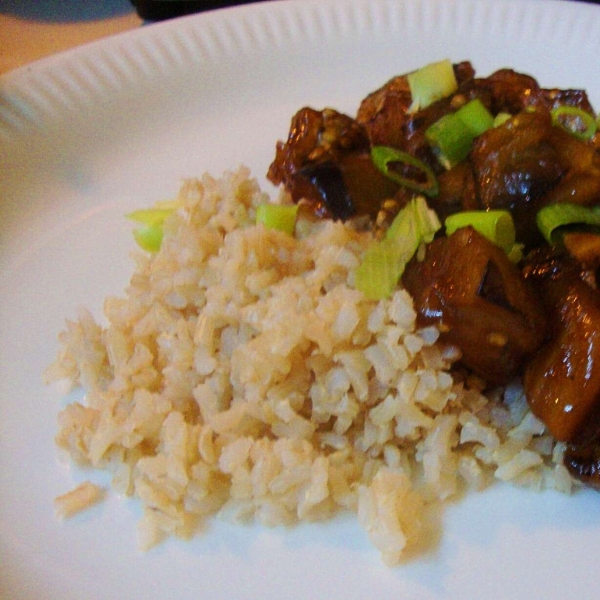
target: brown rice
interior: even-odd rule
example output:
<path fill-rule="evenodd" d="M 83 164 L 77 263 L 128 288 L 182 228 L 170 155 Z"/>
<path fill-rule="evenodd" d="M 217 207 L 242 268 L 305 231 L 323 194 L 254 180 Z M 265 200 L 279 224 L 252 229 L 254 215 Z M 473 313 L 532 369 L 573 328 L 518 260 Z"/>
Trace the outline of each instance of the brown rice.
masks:
<path fill-rule="evenodd" d="M 164 242 L 158 254 L 135 253 L 135 270 L 124 298 L 107 298 L 104 308 L 107 326 L 99 326 L 85 309 L 60 335 L 60 355 L 44 374 L 47 382 L 67 378 L 85 389 L 85 401 L 71 404 L 60 413 L 57 442 L 77 463 L 111 471 L 116 491 L 139 498 L 145 512 L 139 526 L 141 547 L 148 548 L 167 535 L 191 536 L 202 520 L 217 514 L 236 520 L 255 519 L 268 526 L 326 519 L 340 511 L 353 511 L 387 564 L 397 564 L 405 548 L 419 542 L 425 508 L 455 497 L 462 488 L 483 489 L 496 479 L 537 488 L 551 487 L 569 493 L 573 483 L 562 463 L 562 446 L 555 443 L 528 409 L 519 383 L 483 396 L 481 382 L 450 372 L 458 351 L 440 346 L 436 328 L 417 330 L 410 296 L 399 288 L 389 300 L 370 301 L 353 288 L 353 273 L 372 235 L 330 220 L 301 222 L 294 237 L 254 224 L 255 207 L 268 199 L 244 167 L 216 179 L 209 176 L 185 182 L 179 196 L 181 208 L 166 221 Z"/>

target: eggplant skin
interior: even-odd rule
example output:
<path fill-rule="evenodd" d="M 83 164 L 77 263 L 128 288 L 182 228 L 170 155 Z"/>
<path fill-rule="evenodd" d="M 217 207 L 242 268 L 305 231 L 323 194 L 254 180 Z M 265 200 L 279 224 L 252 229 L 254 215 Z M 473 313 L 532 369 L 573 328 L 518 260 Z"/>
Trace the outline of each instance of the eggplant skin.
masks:
<path fill-rule="evenodd" d="M 525 280 L 516 266 L 511 263 L 503 250 L 469 227 L 464 227 L 449 236 L 436 239 L 428 246 L 423 260 L 413 258 L 408 264 L 402 279 L 403 284 L 414 300 L 420 326 L 436 325 L 440 328 L 442 341 L 460 347 L 463 364 L 491 384 L 498 385 L 505 384 L 521 371 L 525 362 L 539 347 L 545 339 L 546 318 L 539 299 L 530 283 Z"/>
<path fill-rule="evenodd" d="M 564 456 L 564 465 L 572 476 L 586 484 L 600 489 L 600 440 L 596 439 L 586 443 L 576 443 L 568 444 Z"/>
<path fill-rule="evenodd" d="M 394 197 L 398 190 L 398 185 L 383 175 L 374 165 L 369 153 L 347 153 L 336 162 L 331 161 L 309 164 L 290 177 L 289 181 L 293 199 L 307 201 L 315 207 L 322 207 L 330 218 L 344 221 L 356 215 L 368 215 L 374 220 L 386 200 Z"/>

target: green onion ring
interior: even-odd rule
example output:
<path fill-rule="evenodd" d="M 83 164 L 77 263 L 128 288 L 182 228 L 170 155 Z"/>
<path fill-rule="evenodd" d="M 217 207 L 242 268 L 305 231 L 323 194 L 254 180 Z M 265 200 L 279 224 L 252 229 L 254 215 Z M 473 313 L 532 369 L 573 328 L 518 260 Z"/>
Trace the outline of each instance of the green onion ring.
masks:
<path fill-rule="evenodd" d="M 597 130 L 597 123 L 593 116 L 578 107 L 565 105 L 554 108 L 551 112 L 553 125 L 561 127 L 569 133 L 581 140 L 589 140 L 594 136 Z M 569 124 L 574 118 L 583 125 L 583 131 Z"/>
<path fill-rule="evenodd" d="M 412 102 L 409 112 L 415 112 L 422 109 L 443 98 L 450 96 L 458 89 L 458 85 L 451 60 L 446 59 L 444 60 L 426 65 L 417 70 L 407 74 L 406 78 L 411 92 Z"/>
<path fill-rule="evenodd" d="M 548 243 L 552 245 L 556 243 L 555 234 L 556 230 L 563 226 L 575 225 L 600 226 L 600 206 L 590 207 L 569 203 L 558 203 L 549 205 L 541 209 L 536 216 L 536 222 L 540 231 Z"/>
<path fill-rule="evenodd" d="M 385 146 L 373 146 L 371 149 L 371 157 L 374 164 L 385 176 L 399 184 L 414 191 L 424 194 L 429 197 L 435 197 L 439 192 L 439 185 L 436 177 L 433 171 L 422 161 L 406 152 L 393 148 Z M 417 169 L 426 178 L 426 182 L 421 182 L 417 180 L 404 177 L 395 171 L 391 170 L 390 165 L 396 163 L 408 165 Z"/>

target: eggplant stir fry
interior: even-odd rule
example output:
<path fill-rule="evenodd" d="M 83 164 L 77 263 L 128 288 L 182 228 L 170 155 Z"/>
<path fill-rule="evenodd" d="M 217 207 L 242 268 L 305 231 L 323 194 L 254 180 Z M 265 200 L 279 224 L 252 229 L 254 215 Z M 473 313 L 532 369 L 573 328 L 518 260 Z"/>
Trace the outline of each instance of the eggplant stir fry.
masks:
<path fill-rule="evenodd" d="M 600 233 L 600 134 L 596 134 L 597 116 L 584 90 L 543 89 L 533 77 L 504 68 L 484 78 L 477 77 L 471 63 L 442 61 L 394 78 L 362 100 L 354 118 L 331 109 L 302 108 L 293 116 L 287 141 L 279 143 L 267 176 L 274 184 L 284 186 L 293 200 L 322 218 L 369 223 L 379 238 L 356 277 L 356 285 L 373 298 L 382 298 L 400 284 L 413 296 L 420 326 L 437 325 L 442 341 L 460 347 L 462 366 L 497 387 L 521 376 L 528 404 L 556 439 L 566 444 L 565 463 L 574 477 L 600 487 Z"/>

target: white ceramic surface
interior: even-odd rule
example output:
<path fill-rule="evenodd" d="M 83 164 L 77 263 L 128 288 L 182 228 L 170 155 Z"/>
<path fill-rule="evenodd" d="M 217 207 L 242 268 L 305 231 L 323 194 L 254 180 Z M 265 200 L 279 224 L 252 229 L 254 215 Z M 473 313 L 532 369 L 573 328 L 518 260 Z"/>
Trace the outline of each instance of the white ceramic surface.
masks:
<path fill-rule="evenodd" d="M 205 533 L 188 543 L 172 540 L 144 555 L 137 550 L 136 524 L 140 512 L 135 502 L 111 494 L 106 503 L 64 524 L 54 520 L 53 498 L 87 477 L 106 483 L 104 474 L 82 473 L 59 460 L 53 443 L 57 413 L 65 401 L 60 388 L 41 386 L 41 373 L 56 352 L 56 335 L 81 304 L 100 316 L 103 297 L 123 291 L 130 273 L 131 225 L 123 216 L 128 211 L 174 195 L 182 178 L 247 163 L 262 182 L 277 140 L 285 136 L 291 115 L 303 105 L 335 107 L 354 114 L 361 98 L 393 75 L 441 58 L 470 59 L 482 76 L 506 65 L 535 75 L 544 86 L 585 87 L 599 108 L 600 7 L 572 2 L 475 0 L 290 0 L 228 9 L 146 27 L 35 63 L 0 78 L 0 598 L 13 600 L 202 599 L 471 599 L 587 599 L 597 597 L 597 574 L 600 551 L 600 496 L 590 490 L 568 498 L 553 492 L 538 494 L 500 486 L 447 507 L 440 538 L 429 552 L 394 569 L 385 568 L 352 517 L 288 530 L 210 522 Z"/>

